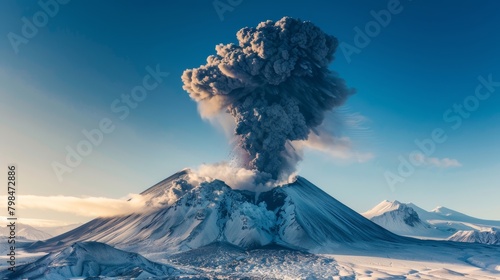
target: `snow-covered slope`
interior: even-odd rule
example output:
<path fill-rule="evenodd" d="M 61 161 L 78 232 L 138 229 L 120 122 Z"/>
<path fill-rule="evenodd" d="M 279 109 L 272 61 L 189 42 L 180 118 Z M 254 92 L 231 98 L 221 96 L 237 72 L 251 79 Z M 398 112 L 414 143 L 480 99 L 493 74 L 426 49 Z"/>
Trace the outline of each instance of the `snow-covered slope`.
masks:
<path fill-rule="evenodd" d="M 459 231 L 447 239 L 451 241 L 465 242 L 478 243 L 494 245 L 500 245 L 500 232 L 497 228 L 492 228 L 488 230 L 475 230 Z"/>
<path fill-rule="evenodd" d="M 310 249 L 317 248 L 326 248 L 330 244 L 339 244 L 363 242 L 398 241 L 402 239 L 378 226 L 335 199 L 302 177 L 299 177 L 295 182 L 280 188 L 276 188 L 266 193 L 261 194 L 260 199 L 265 202 L 268 206 L 277 216 L 277 233 L 280 240 L 298 247 Z"/>
<path fill-rule="evenodd" d="M 66 279 L 76 277 L 113 277 L 131 279 L 129 278 L 144 279 L 150 277 L 159 276 L 166 277 L 179 275 L 181 271 L 170 266 L 152 262 L 137 254 L 122 251 L 102 243 L 94 242 L 82 242 L 73 244 L 73 245 L 59 252 L 51 253 L 30 264 L 23 265 L 17 268 L 15 274 L 8 271 L 0 272 L 0 278 L 8 276 L 8 279 Z"/>
<path fill-rule="evenodd" d="M 370 210 L 362 214 L 364 216 L 383 227 L 397 234 L 427 239 L 436 239 L 460 241 L 468 239 L 476 239 L 472 242 L 481 242 L 481 240 L 490 240 L 492 230 L 500 224 L 500 221 L 493 221 L 480 219 L 468 216 L 459 212 L 443 207 L 438 207 L 431 211 L 427 211 L 411 203 L 403 203 L 396 201 L 393 202 L 385 200 Z M 476 238 L 471 236 L 489 236 L 490 237 Z M 452 235 L 456 235 L 454 239 L 450 239 Z"/>
<path fill-rule="evenodd" d="M 314 250 L 333 244 L 380 241 L 396 241 L 402 238 L 393 234 L 368 220 L 330 196 L 303 178 L 298 178 L 296 182 L 257 195 L 248 191 L 233 190 L 222 181 L 216 180 L 193 184 L 188 181 L 189 171 L 184 170 L 157 184 L 143 193 L 153 205 L 162 205 L 149 212 L 109 218 L 98 218 L 71 231 L 43 242 L 34 243 L 29 249 L 39 251 L 48 251 L 60 248 L 78 241 L 90 240 L 102 242 L 127 250 L 142 253 L 160 252 L 175 253 L 201 247 L 214 242 L 226 242 L 244 248 L 254 248 L 274 243 L 291 248 Z"/>

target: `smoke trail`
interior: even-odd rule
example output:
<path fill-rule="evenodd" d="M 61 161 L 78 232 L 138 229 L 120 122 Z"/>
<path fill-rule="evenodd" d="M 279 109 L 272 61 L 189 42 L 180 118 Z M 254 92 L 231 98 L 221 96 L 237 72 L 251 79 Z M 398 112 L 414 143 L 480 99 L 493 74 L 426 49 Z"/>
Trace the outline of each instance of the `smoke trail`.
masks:
<path fill-rule="evenodd" d="M 328 68 L 338 43 L 336 38 L 326 34 L 310 22 L 285 17 L 276 22 L 272 21 L 261 22 L 256 28 L 246 27 L 237 32 L 238 44 L 216 45 L 216 55 L 209 56 L 206 64 L 194 69 L 188 69 L 182 74 L 183 87 L 198 104 L 202 117 L 212 117 L 222 113 L 229 113 L 234 119 L 236 126 L 234 134 L 242 151 L 241 159 L 245 168 L 252 169 L 267 173 L 274 179 L 295 169 L 296 162 L 300 159 L 287 142 L 297 140 L 306 140 L 311 132 L 323 122 L 325 113 L 342 104 L 353 91 L 346 86 L 344 81 Z"/>

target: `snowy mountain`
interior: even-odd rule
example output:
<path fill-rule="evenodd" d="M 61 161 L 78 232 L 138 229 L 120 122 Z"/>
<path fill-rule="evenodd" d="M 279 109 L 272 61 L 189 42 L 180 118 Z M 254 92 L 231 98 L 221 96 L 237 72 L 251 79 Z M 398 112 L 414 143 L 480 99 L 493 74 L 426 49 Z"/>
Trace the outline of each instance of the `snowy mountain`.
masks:
<path fill-rule="evenodd" d="M 494 228 L 487 230 L 477 230 L 459 231 L 447 239 L 451 241 L 465 242 L 478 243 L 494 245 L 500 245 L 500 230 Z"/>
<path fill-rule="evenodd" d="M 483 236 L 490 235 L 494 228 L 500 226 L 500 221 L 492 221 L 475 218 L 444 207 L 438 207 L 431 211 L 427 211 L 411 203 L 402 203 L 398 201 L 393 202 L 385 200 L 370 210 L 362 214 L 362 215 L 390 231 L 400 235 L 428 239 L 435 239 L 459 241 L 464 241 L 469 238 L 474 239 L 468 236 Z M 478 238 L 474 242 L 481 242 L 481 240 L 490 240 L 486 237 Z M 451 236 L 456 236 L 451 239 Z"/>
<path fill-rule="evenodd" d="M 17 229 L 16 236 L 24 239 L 31 240 L 43 240 L 48 239 L 52 237 L 52 235 L 44 231 L 35 228 L 29 225 L 20 223 L 18 224 L 17 225 Z M 0 236 L 8 236 L 9 234 L 8 230 L 10 230 L 6 227 L 3 227 L 2 231 Z"/>
<path fill-rule="evenodd" d="M 73 245 L 59 252 L 51 253 L 43 257 L 32 263 L 18 267 L 15 273 L 8 271 L 0 272 L 0 278 L 8 276 L 8 279 L 66 279 L 76 277 L 112 277 L 144 279 L 150 277 L 159 276 L 166 277 L 178 275 L 182 272 L 170 266 L 151 262 L 138 254 L 121 251 L 105 244 L 94 242 L 82 242 L 73 244 Z"/>
<path fill-rule="evenodd" d="M 150 212 L 107 218 L 98 218 L 71 231 L 43 242 L 37 242 L 29 248 L 34 251 L 48 251 L 62 248 L 76 242 L 89 240 L 102 242 L 126 250 L 142 253 L 162 252 L 167 253 L 181 252 L 204 246 L 214 242 L 225 242 L 245 249 L 277 244 L 290 248 L 297 248 L 313 251 L 322 250 L 333 244 L 382 241 L 397 241 L 403 238 L 393 234 L 368 220 L 330 196 L 306 180 L 300 177 L 293 183 L 259 194 L 248 191 L 234 190 L 219 180 L 189 183 L 189 171 L 184 170 L 164 180 L 142 193 L 152 205 L 162 205 L 158 208 L 152 207 Z"/>
<path fill-rule="evenodd" d="M 66 233 L 43 241 L 21 244 L 18 256 L 19 263 L 27 263 L 14 277 L 31 279 L 38 276 L 48 279 L 95 276 L 114 278 L 148 277 L 184 279 L 359 279 L 369 278 L 380 279 L 410 278 L 440 279 L 494 279 L 500 271 L 500 253 L 495 246 L 471 243 L 412 239 L 394 234 L 362 216 L 333 198 L 300 176 L 295 182 L 260 193 L 233 189 L 221 180 L 193 178 L 190 170 L 183 170 L 153 186 L 134 199 L 147 202 L 148 208 L 143 211 L 121 216 L 95 219 Z M 408 205 L 387 202 L 370 213 L 370 218 L 398 219 L 398 225 L 425 230 L 439 230 L 420 218 L 418 212 Z M 0 275 L 13 277 L 4 270 Z M 55 252 L 40 258 L 46 252 Z M 140 256 L 150 258 L 154 263 Z"/>
<path fill-rule="evenodd" d="M 406 235 L 411 236 L 420 233 L 424 233 L 432 229 L 430 225 L 420 219 L 418 214 L 410 207 L 405 204 L 398 201 L 392 202 L 385 200 L 369 211 L 362 213 L 362 215 L 379 225 L 392 232 L 401 235 Z"/>
<path fill-rule="evenodd" d="M 407 204 L 414 209 L 419 215 L 423 220 L 430 221 L 434 224 L 437 225 L 444 223 L 456 224 L 455 227 L 465 226 L 465 228 L 479 228 L 484 227 L 488 228 L 493 227 L 500 227 L 500 221 L 488 220 L 472 217 L 445 207 L 440 206 L 430 211 L 427 211 L 411 203 Z"/>

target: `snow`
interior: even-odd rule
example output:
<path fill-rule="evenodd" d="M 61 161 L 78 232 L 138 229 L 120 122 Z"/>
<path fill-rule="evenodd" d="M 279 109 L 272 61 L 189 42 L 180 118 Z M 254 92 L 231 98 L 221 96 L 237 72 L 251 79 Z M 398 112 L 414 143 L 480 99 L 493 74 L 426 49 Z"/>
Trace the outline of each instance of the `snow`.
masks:
<path fill-rule="evenodd" d="M 48 254 L 32 263 L 18 267 L 14 273 L 7 271 L 0 272 L 0 277 L 8 276 L 11 279 L 23 279 L 27 278 L 32 279 L 38 278 L 49 279 L 65 279 L 75 277 L 95 277 L 99 276 L 110 277 L 118 276 L 122 277 L 142 279 L 153 276 L 172 276 L 181 274 L 181 271 L 170 266 L 152 262 L 137 254 L 121 251 L 102 243 L 94 242 L 83 242 L 76 243 L 62 251 Z"/>
<path fill-rule="evenodd" d="M 23 267 L 16 276 L 28 278 L 49 274 L 51 279 L 100 275 L 104 277 L 154 277 L 160 275 L 174 275 L 180 279 L 218 278 L 233 279 L 366 279 L 370 278 L 387 279 L 494 279 L 500 277 L 500 252 L 497 246 L 461 242 L 421 240 L 396 235 L 359 214 L 327 194 L 306 179 L 299 176 L 295 182 L 260 193 L 233 189 L 219 179 L 194 183 L 186 180 L 190 170 L 184 170 L 164 180 L 141 194 L 150 202 L 150 209 L 129 215 L 95 219 L 66 233 L 46 240 L 22 245 L 19 249 L 20 256 L 38 252 L 53 252 Z M 443 209 L 431 212 L 404 203 L 385 201 L 364 215 L 394 230 L 408 230 L 408 235 L 420 233 L 436 236 L 436 232 L 452 235 L 448 230 L 428 221 L 453 219 L 453 223 L 467 227 L 480 220 Z M 482 219 L 481 228 L 488 224 Z M 421 219 L 424 215 L 432 220 Z"/>
<path fill-rule="evenodd" d="M 469 230 L 465 231 L 461 230 L 449 237 L 448 240 L 452 241 L 465 242 L 479 243 L 495 245 L 500 245 L 500 232 L 497 228 L 492 228 L 487 230 Z"/>
<path fill-rule="evenodd" d="M 287 211 L 278 211 L 279 219 L 283 224 L 279 233 L 282 240 L 294 246 L 309 250 L 322 251 L 325 247 L 337 244 L 354 243 L 362 241 L 389 241 L 393 242 L 401 239 L 399 236 L 395 235 L 373 223 L 327 194 L 317 187 L 302 177 L 298 177 L 296 182 L 273 190 L 274 192 L 281 193 L 286 197 L 285 204 L 280 208 L 285 208 Z"/>
<path fill-rule="evenodd" d="M 224 233 L 229 243 L 234 244 L 239 244 L 241 247 L 248 248 L 270 244 L 273 240 L 273 228 L 276 218 L 273 212 L 266 209 L 266 203 L 260 203 L 257 208 L 255 205 L 248 202 L 241 203 L 240 211 L 230 216 L 232 217 L 226 222 Z M 234 232 L 239 232 L 240 234 L 235 235 Z"/>
<path fill-rule="evenodd" d="M 249 202 L 255 195 L 248 195 L 243 192 L 233 190 L 221 181 L 203 182 L 196 186 L 187 185 L 183 177 L 185 173 L 161 187 L 171 189 L 176 186 L 183 185 L 182 192 L 161 191 L 155 188 L 150 189 L 143 194 L 150 196 L 157 195 L 153 199 L 169 197 L 171 193 L 179 196 L 177 201 L 164 203 L 164 207 L 149 212 L 109 218 L 98 218 L 67 233 L 43 242 L 33 244 L 32 249 L 41 250 L 53 250 L 62 248 L 67 245 L 78 241 L 89 240 L 97 241 L 113 245 L 119 248 L 139 252 L 179 252 L 201 247 L 216 241 L 229 241 L 239 246 L 246 247 L 265 245 L 273 241 L 273 236 L 270 229 L 274 224 L 275 215 L 266 209 L 264 204 L 257 205 Z"/>
<path fill-rule="evenodd" d="M 500 252 L 482 247 L 474 248 L 460 247 L 450 243 L 433 243 L 426 245 L 408 245 L 403 247 L 395 245 L 381 244 L 365 244 L 364 248 L 355 249 L 350 246 L 341 246 L 337 248 L 335 253 L 323 254 L 313 254 L 302 251 L 291 250 L 283 247 L 276 247 L 260 249 L 245 250 L 226 244 L 213 244 L 187 252 L 165 257 L 162 261 L 187 270 L 202 272 L 205 277 L 239 279 L 246 277 L 250 279 L 423 279 L 465 279 L 497 279 L 500 273 L 494 269 L 500 262 Z M 436 250 L 437 244 L 441 244 L 440 250 Z M 491 254 L 484 258 L 484 253 Z"/>
<path fill-rule="evenodd" d="M 293 183 L 259 194 L 247 191 L 233 190 L 223 182 L 218 180 L 191 185 L 185 179 L 189 172 L 182 171 L 142 193 L 153 201 L 163 201 L 163 207 L 159 208 L 154 207 L 148 212 L 108 218 L 98 218 L 69 232 L 46 241 L 34 244 L 29 250 L 38 251 L 60 249 L 75 242 L 90 240 L 109 244 L 121 249 L 142 253 L 166 252 L 171 253 L 180 252 L 201 247 L 220 240 L 244 248 L 250 248 L 276 243 L 292 248 L 321 251 L 327 246 L 362 241 L 396 241 L 402 238 L 380 227 L 333 198 L 305 179 L 300 177 Z M 170 199 L 177 196 L 175 202 Z"/>
<path fill-rule="evenodd" d="M 143 199 L 147 201 L 146 205 L 153 207 L 159 206 L 168 207 L 174 203 L 187 192 L 191 190 L 193 186 L 187 182 L 189 175 L 189 169 L 185 169 L 179 172 L 178 172 L 154 185 L 141 193 Z M 133 200 L 134 198 L 130 199 Z"/>
<path fill-rule="evenodd" d="M 380 215 L 384 213 L 392 211 L 397 210 L 401 207 L 402 204 L 400 202 L 396 200 L 393 202 L 386 200 L 384 200 L 369 211 L 362 213 L 363 216 L 369 219 Z"/>
<path fill-rule="evenodd" d="M 449 236 L 451 233 L 447 231 L 440 231 L 426 221 L 422 221 L 416 211 L 408 204 L 402 203 L 396 200 L 392 202 L 385 200 L 370 210 L 362 214 L 362 215 L 384 228 L 399 235 L 426 238 L 438 238 L 443 239 Z"/>
<path fill-rule="evenodd" d="M 341 245 L 328 254 L 316 254 L 273 245 L 247 250 L 225 243 L 215 243 L 185 252 L 174 254 L 160 254 L 150 257 L 151 261 L 136 254 L 124 252 L 96 242 L 82 242 L 46 256 L 31 264 L 19 268 L 19 273 L 9 275 L 9 279 L 33 278 L 42 275 L 44 279 L 65 279 L 71 277 L 89 277 L 97 274 L 106 279 L 128 279 L 133 276 L 139 279 L 149 277 L 157 278 L 194 279 L 348 279 L 498 279 L 500 275 L 500 251 L 492 246 L 477 244 L 436 241 L 424 241 L 414 244 L 380 243 L 363 243 L 356 246 L 348 245 Z M 5 270 L 0 276 L 7 276 Z"/>
<path fill-rule="evenodd" d="M 322 256 L 278 247 L 263 249 L 257 249 L 246 251 L 236 249 L 224 244 L 212 244 L 206 247 L 193 250 L 189 252 L 175 255 L 168 258 L 170 262 L 178 266 L 184 266 L 193 270 L 203 272 L 202 276 L 206 277 L 215 278 L 232 277 L 229 279 L 325 279 L 329 276 L 335 276 L 339 274 L 338 266 L 334 259 L 328 256 Z"/>
<path fill-rule="evenodd" d="M 422 219 L 427 221 L 432 224 L 438 226 L 443 226 L 450 225 L 455 228 L 472 229 L 476 229 L 496 227 L 500 227 L 500 221 L 487 220 L 475 218 L 453 210 L 441 206 L 436 208 L 431 211 L 427 211 L 411 203 L 407 204 L 414 209 Z"/>
<path fill-rule="evenodd" d="M 469 216 L 445 207 L 438 207 L 431 211 L 427 211 L 411 203 L 402 203 L 398 201 L 393 202 L 385 200 L 370 210 L 362 214 L 362 215 L 388 230 L 400 235 L 414 237 L 422 239 L 431 239 L 448 240 L 464 242 L 476 242 L 488 244 L 498 244 L 498 238 L 495 234 L 496 230 L 500 224 L 500 221 L 483 220 Z"/>

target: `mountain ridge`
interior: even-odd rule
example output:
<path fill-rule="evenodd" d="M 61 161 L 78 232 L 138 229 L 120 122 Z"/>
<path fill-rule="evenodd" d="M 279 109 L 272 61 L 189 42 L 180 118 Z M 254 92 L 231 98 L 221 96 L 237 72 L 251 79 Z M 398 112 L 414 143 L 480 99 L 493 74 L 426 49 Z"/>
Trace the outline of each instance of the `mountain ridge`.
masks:
<path fill-rule="evenodd" d="M 362 214 L 366 217 L 383 227 L 393 232 L 401 235 L 427 239 L 435 239 L 465 242 L 477 242 L 487 244 L 497 244 L 497 238 L 494 233 L 500 221 L 494 221 L 475 218 L 451 209 L 440 206 L 430 211 L 425 210 L 412 203 L 402 203 L 397 200 L 393 202 L 385 200 Z M 405 216 L 401 213 L 409 213 L 414 212 L 425 227 L 421 227 L 415 226 L 402 222 Z"/>

